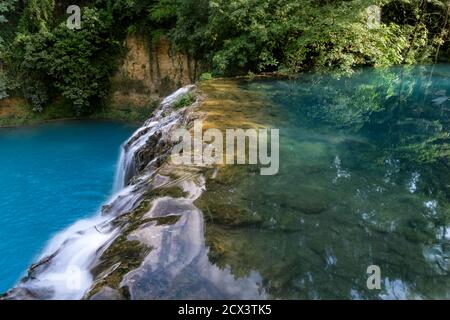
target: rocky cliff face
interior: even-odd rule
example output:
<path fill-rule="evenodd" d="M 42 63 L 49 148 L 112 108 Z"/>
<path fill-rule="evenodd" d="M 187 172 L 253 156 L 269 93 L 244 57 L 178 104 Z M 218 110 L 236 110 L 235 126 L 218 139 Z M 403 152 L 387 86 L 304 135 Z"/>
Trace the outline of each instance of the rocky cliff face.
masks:
<path fill-rule="evenodd" d="M 169 42 L 164 37 L 155 43 L 152 43 L 149 38 L 144 35 L 137 34 L 129 36 L 126 40 L 126 46 L 128 50 L 118 71 L 113 79 L 112 92 L 112 106 L 123 106 L 129 105 L 135 107 L 144 107 L 154 100 L 168 95 L 176 89 L 194 82 L 197 76 L 198 70 L 198 64 L 186 54 L 178 53 L 173 50 Z"/>

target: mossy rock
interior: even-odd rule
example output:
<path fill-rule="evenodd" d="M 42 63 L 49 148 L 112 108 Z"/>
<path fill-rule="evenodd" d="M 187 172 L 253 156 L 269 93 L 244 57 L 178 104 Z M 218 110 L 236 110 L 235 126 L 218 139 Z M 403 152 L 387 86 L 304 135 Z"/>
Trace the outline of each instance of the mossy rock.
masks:
<path fill-rule="evenodd" d="M 152 194 L 159 197 L 166 197 L 166 196 L 174 198 L 182 198 L 187 196 L 189 194 L 181 189 L 182 188 L 176 187 L 168 187 L 166 188 L 159 188 L 152 191 Z"/>
<path fill-rule="evenodd" d="M 107 286 L 103 286 L 97 293 L 93 294 L 90 298 L 90 300 L 124 300 L 125 298 L 120 291 L 111 288 Z"/>
<path fill-rule="evenodd" d="M 94 283 L 93 287 L 86 296 L 87 299 L 91 299 L 105 287 L 121 290 L 120 284 L 125 274 L 138 267 L 151 250 L 152 249 L 143 245 L 138 241 L 128 241 L 126 235 L 121 235 L 111 244 L 101 257 L 101 262 L 92 270 L 93 276 L 101 278 Z"/>
<path fill-rule="evenodd" d="M 295 194 L 290 193 L 282 196 L 278 194 L 265 196 L 268 202 L 274 202 L 279 204 L 282 209 L 296 211 L 308 215 L 321 214 L 330 208 L 333 202 L 333 198 L 330 192 L 322 189 L 304 186 L 298 186 Z"/>
<path fill-rule="evenodd" d="M 214 197 L 206 196 L 196 201 L 195 205 L 203 211 L 205 219 L 209 222 L 232 227 L 236 227 L 260 225 L 263 221 L 260 215 L 256 212 L 251 211 L 251 210 L 227 203 L 216 201 Z"/>
<path fill-rule="evenodd" d="M 101 299 L 111 295 L 127 298 L 128 294 L 126 288 L 119 287 L 123 278 L 126 274 L 140 266 L 142 262 L 152 249 L 135 240 L 129 240 L 129 235 L 134 231 L 138 229 L 145 224 L 152 223 L 156 225 L 166 225 L 175 224 L 179 219 L 180 215 L 169 215 L 158 217 L 144 219 L 145 214 L 149 211 L 155 199 L 166 196 L 170 196 L 176 198 L 185 196 L 185 192 L 178 187 L 168 187 L 155 189 L 148 192 L 138 207 L 132 211 L 117 218 L 114 223 L 122 228 L 121 233 L 103 253 L 98 264 L 93 268 L 92 273 L 97 280 L 85 298 L 90 299 Z M 105 212 L 109 209 L 105 207 Z"/>
<path fill-rule="evenodd" d="M 179 220 L 181 216 L 182 215 L 168 215 L 166 216 L 162 216 L 149 219 L 146 220 L 146 222 L 155 222 L 157 226 L 166 225 L 171 225 L 176 224 Z"/>

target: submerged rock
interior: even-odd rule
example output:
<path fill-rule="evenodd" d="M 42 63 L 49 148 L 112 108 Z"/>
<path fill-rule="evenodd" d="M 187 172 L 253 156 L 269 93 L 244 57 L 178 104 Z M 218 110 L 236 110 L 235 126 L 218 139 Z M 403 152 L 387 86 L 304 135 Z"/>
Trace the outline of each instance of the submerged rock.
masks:
<path fill-rule="evenodd" d="M 106 286 L 100 289 L 97 293 L 93 294 L 90 298 L 90 300 L 123 300 L 125 299 L 121 293 L 119 291 Z"/>

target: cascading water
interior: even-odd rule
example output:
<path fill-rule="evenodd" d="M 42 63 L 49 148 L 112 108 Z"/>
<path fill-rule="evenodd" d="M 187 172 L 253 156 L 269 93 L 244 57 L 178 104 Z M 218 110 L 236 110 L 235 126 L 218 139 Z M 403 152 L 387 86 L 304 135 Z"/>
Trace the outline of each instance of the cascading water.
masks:
<path fill-rule="evenodd" d="M 179 98 L 193 89 L 194 85 L 189 85 L 178 90 L 164 99 L 155 113 L 153 117 L 149 119 L 146 123 L 133 134 L 131 138 L 122 145 L 118 168 L 115 179 L 114 186 L 114 192 L 121 190 L 130 180 L 136 173 L 136 164 L 135 157 L 141 148 L 145 145 L 149 138 L 159 131 L 167 131 L 180 120 L 181 114 L 177 112 L 174 112 L 167 115 L 167 109 L 175 103 Z"/>
<path fill-rule="evenodd" d="M 133 209 L 139 199 L 139 195 L 132 193 L 132 187 L 124 189 L 113 197 L 111 204 L 111 214 L 106 216 L 99 214 L 92 218 L 79 221 L 67 229 L 61 232 L 52 239 L 42 255 L 40 261 L 31 267 L 28 278 L 17 286 L 19 296 L 25 292 L 33 297 L 41 299 L 81 299 L 92 283 L 92 277 L 90 273 L 90 267 L 95 260 L 99 251 L 111 240 L 117 235 L 118 230 L 114 230 L 110 224 L 115 214 Z"/>
<path fill-rule="evenodd" d="M 137 172 L 136 163 L 136 155 L 146 144 L 148 140 L 158 132 L 168 132 L 182 119 L 182 112 L 172 111 L 170 107 L 183 95 L 193 89 L 193 85 L 181 88 L 163 100 L 151 119 L 135 132 L 129 140 L 123 144 L 114 184 L 114 194 L 104 208 L 103 213 L 99 213 L 93 218 L 79 221 L 67 229 L 61 232 L 52 239 L 36 264 L 30 267 L 28 274 L 18 285 L 7 293 L 6 298 L 69 299 L 81 299 L 92 284 L 91 268 L 100 255 L 118 234 L 120 230 L 111 223 L 117 216 L 132 210 L 139 204 L 146 187 L 146 183 L 138 179 L 134 184 L 127 186 Z"/>

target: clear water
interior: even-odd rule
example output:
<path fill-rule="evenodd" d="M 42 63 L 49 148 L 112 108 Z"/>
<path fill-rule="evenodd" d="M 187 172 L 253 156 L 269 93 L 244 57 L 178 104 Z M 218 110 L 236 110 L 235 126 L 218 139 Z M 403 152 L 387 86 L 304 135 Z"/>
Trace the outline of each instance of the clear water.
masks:
<path fill-rule="evenodd" d="M 125 141 L 135 129 L 129 125 L 107 122 L 64 122 L 24 128 L 0 129 L 0 288 L 1 293 L 13 286 L 37 257 L 54 234 L 64 229 L 76 221 L 93 215 L 111 193 L 121 143 Z"/>
<path fill-rule="evenodd" d="M 219 266 L 229 266 L 236 276 L 241 277 L 257 271 L 263 279 L 263 289 L 270 297 L 296 299 L 450 298 L 450 172 L 448 147 L 450 127 L 450 65 L 439 65 L 435 67 L 393 68 L 383 70 L 363 69 L 349 78 L 337 79 L 329 75 L 303 75 L 297 80 L 271 80 L 243 82 L 240 89 L 266 97 L 271 111 L 267 116 L 270 125 L 280 129 L 280 173 L 275 176 L 260 176 L 250 169 L 243 178 L 240 168 L 237 177 L 224 191 L 223 204 L 238 204 L 261 217 L 262 224 L 230 228 L 208 222 L 206 240 L 211 247 L 210 256 Z M 382 290 L 368 290 L 367 285 L 367 267 L 375 264 L 381 268 Z"/>

